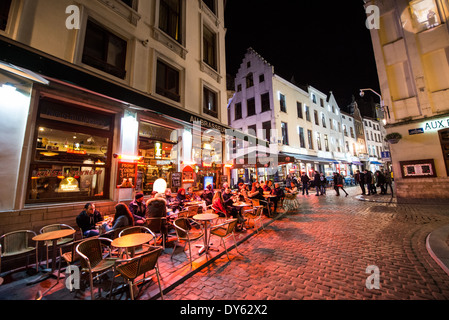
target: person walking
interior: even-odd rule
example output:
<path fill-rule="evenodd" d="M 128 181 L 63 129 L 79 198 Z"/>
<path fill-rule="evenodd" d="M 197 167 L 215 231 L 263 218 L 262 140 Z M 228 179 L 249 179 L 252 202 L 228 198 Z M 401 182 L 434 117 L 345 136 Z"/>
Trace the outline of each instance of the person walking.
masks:
<path fill-rule="evenodd" d="M 325 175 L 324 177 L 324 173 L 321 173 L 320 176 L 320 189 L 321 195 L 326 195 L 326 189 L 327 181 Z"/>
<path fill-rule="evenodd" d="M 385 178 L 385 194 L 387 194 L 387 188 L 389 187 L 391 192 L 392 198 L 393 196 L 393 191 L 392 182 L 391 173 L 387 170 L 386 169 L 384 174 Z"/>
<path fill-rule="evenodd" d="M 372 182 L 372 173 L 366 169 L 364 171 L 364 183 L 366 184 L 367 188 L 367 195 L 373 194 L 371 186 Z"/>
<path fill-rule="evenodd" d="M 347 198 L 348 194 L 343 187 L 344 182 L 343 179 L 343 178 L 339 173 L 335 172 L 334 173 L 334 188 L 336 192 L 336 196 L 340 196 L 339 189 L 341 188 L 342 191 L 345 192 Z"/>
<path fill-rule="evenodd" d="M 316 196 L 318 196 L 320 195 L 321 183 L 320 176 L 320 172 L 316 170 L 314 175 L 314 179 L 313 181 L 316 191 Z"/>
<path fill-rule="evenodd" d="M 305 173 L 306 172 L 302 172 L 301 178 L 302 188 L 302 194 L 303 196 L 306 192 L 306 195 L 308 195 L 308 190 L 310 179 Z"/>
<path fill-rule="evenodd" d="M 381 190 L 380 194 L 386 194 L 386 190 L 385 185 L 386 181 L 385 177 L 381 171 L 379 170 L 376 171 L 376 176 L 377 186 L 379 186 Z"/>
<path fill-rule="evenodd" d="M 356 170 L 355 179 L 356 183 L 359 184 L 360 187 L 362 192 L 362 195 L 364 195 L 366 194 L 365 183 L 364 178 L 365 180 L 365 176 L 364 172 L 360 172 L 360 170 Z"/>

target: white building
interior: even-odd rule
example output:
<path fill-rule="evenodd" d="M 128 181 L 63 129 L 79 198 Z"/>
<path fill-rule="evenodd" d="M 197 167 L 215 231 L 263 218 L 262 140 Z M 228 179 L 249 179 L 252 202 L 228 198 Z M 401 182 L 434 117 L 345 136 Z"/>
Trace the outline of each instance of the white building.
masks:
<path fill-rule="evenodd" d="M 382 152 L 386 151 L 386 144 L 384 140 L 385 136 L 384 128 L 380 122 L 376 120 L 366 117 L 362 117 L 365 135 L 365 141 L 366 141 L 369 158 L 369 165 L 368 169 L 372 172 L 379 170 L 385 166 L 386 162 L 382 158 Z"/>

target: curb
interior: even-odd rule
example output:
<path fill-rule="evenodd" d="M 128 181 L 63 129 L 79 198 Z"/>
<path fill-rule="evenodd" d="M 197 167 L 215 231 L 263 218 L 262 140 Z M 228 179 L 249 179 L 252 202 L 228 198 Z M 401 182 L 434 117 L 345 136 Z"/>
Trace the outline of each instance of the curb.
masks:
<path fill-rule="evenodd" d="M 426 247 L 428 252 L 431 256 L 444 271 L 449 275 L 449 248 L 445 240 L 448 239 L 449 231 L 449 225 L 446 225 L 429 233 L 426 239 Z"/>
<path fill-rule="evenodd" d="M 355 198 L 360 201 L 370 202 L 383 203 L 395 203 L 396 205 L 397 201 L 396 198 L 392 197 L 388 200 L 384 199 L 368 199 L 363 196 L 364 195 L 359 195 L 355 197 Z"/>

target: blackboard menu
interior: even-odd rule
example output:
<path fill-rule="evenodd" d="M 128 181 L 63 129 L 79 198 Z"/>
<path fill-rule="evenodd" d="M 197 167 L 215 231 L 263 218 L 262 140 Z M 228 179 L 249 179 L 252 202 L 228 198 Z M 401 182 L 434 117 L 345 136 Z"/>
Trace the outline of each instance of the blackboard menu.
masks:
<path fill-rule="evenodd" d="M 182 173 L 180 172 L 173 172 L 171 176 L 172 183 L 172 187 L 177 188 L 181 187 L 182 183 Z"/>
<path fill-rule="evenodd" d="M 118 164 L 117 183 L 117 187 L 122 188 L 133 188 L 135 184 L 136 180 L 137 168 L 137 163 L 133 163 L 119 162 Z"/>

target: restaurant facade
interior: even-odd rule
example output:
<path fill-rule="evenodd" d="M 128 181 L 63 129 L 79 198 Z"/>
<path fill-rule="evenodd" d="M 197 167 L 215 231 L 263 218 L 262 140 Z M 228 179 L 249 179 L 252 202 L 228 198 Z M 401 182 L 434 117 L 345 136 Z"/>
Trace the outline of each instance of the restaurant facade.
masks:
<path fill-rule="evenodd" d="M 211 3 L 180 1 L 155 1 L 141 2 L 131 7 L 119 1 L 113 1 L 117 6 L 108 7 L 108 3 L 82 1 L 81 10 L 82 28 L 73 30 L 64 27 L 65 20 L 47 21 L 37 16 L 42 10 L 56 15 L 62 7 L 52 7 L 52 1 L 42 1 L 36 6 L 19 6 L 18 1 L 12 0 L 5 29 L 0 32 L 0 83 L 2 134 L 0 145 L 3 154 L 0 175 L 6 183 L 1 187 L 0 202 L 0 233 L 22 229 L 39 230 L 42 226 L 54 223 L 66 223 L 75 227 L 75 218 L 87 202 L 93 202 L 103 214 L 113 213 L 116 202 L 130 202 L 137 192 L 152 193 L 155 179 L 164 179 L 172 192 L 191 186 L 196 190 L 204 189 L 205 181 L 210 181 L 217 187 L 230 176 L 225 134 L 227 129 L 223 23 L 224 4 L 217 0 L 211 8 Z M 179 3 L 177 14 L 182 16 L 181 35 L 173 34 L 162 21 L 165 12 L 162 7 Z M 38 31 L 62 22 L 63 39 L 51 38 L 48 44 Z M 109 56 L 103 61 L 95 54 L 94 38 L 107 44 Z M 68 43 L 66 50 L 75 54 L 70 60 L 60 51 L 57 43 L 64 40 Z M 27 28 L 35 28 L 36 36 L 25 41 L 20 35 Z M 202 50 L 196 52 L 191 39 L 198 41 Z M 142 41 L 137 38 L 144 30 L 150 37 Z M 186 22 L 192 19 L 201 22 L 200 26 Z M 213 42 L 208 44 L 208 32 L 212 32 Z M 30 22 L 25 19 L 31 15 L 36 15 L 36 19 Z M 68 18 L 64 11 L 61 18 Z"/>

